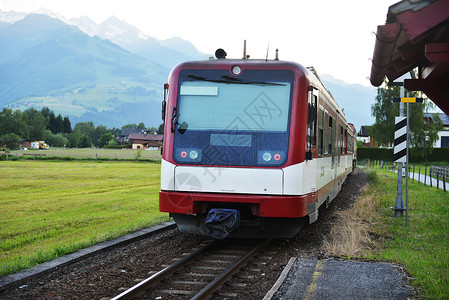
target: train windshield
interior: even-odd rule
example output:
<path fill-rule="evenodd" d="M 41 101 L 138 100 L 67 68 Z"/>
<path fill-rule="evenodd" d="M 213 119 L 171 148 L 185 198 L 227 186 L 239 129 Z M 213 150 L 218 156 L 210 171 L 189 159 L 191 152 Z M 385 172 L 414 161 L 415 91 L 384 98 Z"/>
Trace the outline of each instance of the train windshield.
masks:
<path fill-rule="evenodd" d="M 287 157 L 289 124 L 293 76 L 293 72 L 282 70 L 247 70 L 237 77 L 230 76 L 228 70 L 183 70 L 180 75 L 178 90 L 178 100 L 176 109 L 175 140 L 174 159 L 179 163 L 209 165 L 262 166 L 279 166 L 285 163 Z"/>

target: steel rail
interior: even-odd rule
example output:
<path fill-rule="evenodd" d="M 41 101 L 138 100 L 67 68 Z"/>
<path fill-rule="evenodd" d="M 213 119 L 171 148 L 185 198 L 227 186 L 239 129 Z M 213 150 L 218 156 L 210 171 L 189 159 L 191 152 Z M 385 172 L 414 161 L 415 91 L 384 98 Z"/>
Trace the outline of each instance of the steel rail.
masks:
<path fill-rule="evenodd" d="M 211 282 L 195 295 L 190 299 L 192 300 L 209 299 L 212 294 L 221 287 L 224 282 L 225 282 L 233 275 L 251 258 L 261 249 L 267 245 L 272 239 L 266 239 L 247 252 L 246 254 L 239 259 Z"/>
<path fill-rule="evenodd" d="M 191 254 L 185 257 L 173 264 L 154 274 L 148 278 L 143 281 L 111 299 L 112 300 L 122 300 L 131 299 L 143 293 L 147 289 L 169 276 L 190 262 L 194 258 L 208 249 L 218 241 L 214 240 L 203 247 L 197 250 Z"/>

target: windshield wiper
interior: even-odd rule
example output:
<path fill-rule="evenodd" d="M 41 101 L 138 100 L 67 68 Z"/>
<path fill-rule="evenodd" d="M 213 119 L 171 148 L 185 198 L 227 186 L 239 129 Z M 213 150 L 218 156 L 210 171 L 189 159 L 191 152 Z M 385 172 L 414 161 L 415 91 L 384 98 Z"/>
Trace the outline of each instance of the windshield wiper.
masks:
<path fill-rule="evenodd" d="M 193 75 L 188 75 L 188 78 L 194 79 L 195 80 L 213 82 L 218 83 L 237 84 L 241 84 L 262 85 L 272 85 L 285 86 L 285 84 L 280 83 L 276 83 L 260 81 L 247 81 L 237 78 L 225 75 L 222 76 L 223 79 L 209 79 L 204 77 Z"/>
<path fill-rule="evenodd" d="M 249 81 L 243 80 L 239 78 L 232 77 L 230 76 L 224 75 L 221 77 L 229 81 L 231 83 L 243 84 L 262 85 L 272 85 L 285 86 L 285 84 L 279 83 L 268 82 L 262 81 Z"/>
<path fill-rule="evenodd" d="M 210 79 L 200 76 L 192 75 L 188 75 L 187 77 L 195 80 L 211 82 L 220 83 L 229 83 L 229 81 L 223 80 Z"/>

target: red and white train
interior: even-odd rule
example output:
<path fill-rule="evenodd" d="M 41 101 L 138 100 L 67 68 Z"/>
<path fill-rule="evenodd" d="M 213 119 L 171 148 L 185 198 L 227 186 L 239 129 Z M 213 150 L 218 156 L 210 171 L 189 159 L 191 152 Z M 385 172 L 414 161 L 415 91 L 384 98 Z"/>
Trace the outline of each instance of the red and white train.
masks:
<path fill-rule="evenodd" d="M 219 59 L 182 63 L 174 68 L 164 89 L 163 116 L 165 121 L 164 142 L 161 167 L 161 189 L 159 197 L 160 211 L 170 213 L 181 231 L 218 237 L 255 237 L 266 236 L 284 238 L 293 237 L 305 223 L 317 220 L 320 206 L 329 204 L 339 192 L 347 176 L 355 167 L 355 130 L 353 125 L 347 123 L 346 118 L 331 94 L 327 91 L 313 68 L 305 68 L 297 63 L 273 60 L 226 59 L 223 51 L 217 51 Z"/>

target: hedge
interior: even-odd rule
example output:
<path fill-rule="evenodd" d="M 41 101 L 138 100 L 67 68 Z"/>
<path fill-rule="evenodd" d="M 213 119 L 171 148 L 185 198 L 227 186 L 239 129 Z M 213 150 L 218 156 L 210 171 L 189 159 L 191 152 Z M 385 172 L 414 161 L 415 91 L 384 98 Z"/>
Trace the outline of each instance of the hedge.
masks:
<path fill-rule="evenodd" d="M 367 148 L 361 147 L 357 149 L 357 161 L 368 160 L 393 161 L 393 148 Z M 436 148 L 432 149 L 428 149 L 427 157 L 427 161 L 449 161 L 449 148 Z M 423 162 L 425 159 L 425 149 L 421 148 L 410 148 L 410 153 L 409 162 Z"/>

